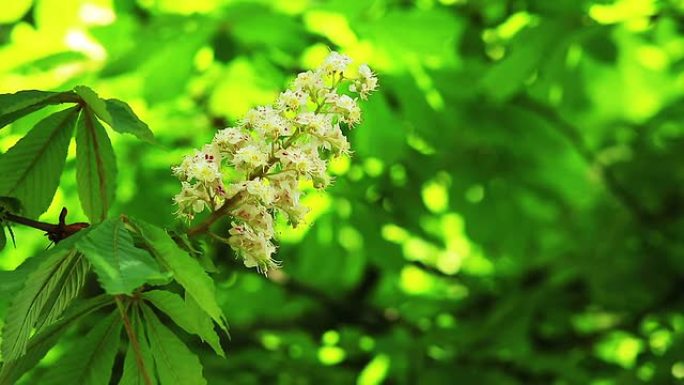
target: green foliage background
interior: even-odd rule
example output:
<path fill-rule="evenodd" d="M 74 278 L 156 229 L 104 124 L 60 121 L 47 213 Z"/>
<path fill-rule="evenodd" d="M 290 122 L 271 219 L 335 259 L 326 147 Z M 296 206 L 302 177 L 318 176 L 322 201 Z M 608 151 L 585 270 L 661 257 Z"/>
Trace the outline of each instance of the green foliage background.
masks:
<path fill-rule="evenodd" d="M 209 141 L 215 130 L 233 124 L 249 107 L 269 103 L 297 72 L 315 66 L 330 49 L 338 49 L 378 71 L 382 89 L 364 105 L 365 121 L 352 132 L 353 157 L 332 164 L 337 183 L 325 193 L 312 193 L 306 200 L 313 210 L 307 224 L 293 230 L 281 225 L 279 253 L 285 267 L 265 278 L 242 266 L 226 247 L 208 244 L 207 251 L 217 265 L 218 298 L 231 328 L 232 339 L 221 341 L 228 358 L 216 357 L 209 347 L 185 337 L 200 357 L 209 384 L 667 384 L 684 382 L 684 322 L 682 289 L 684 282 L 684 135 L 682 97 L 684 93 L 684 3 L 676 0 L 440 0 L 233 1 L 229 0 L 2 0 L 0 6 L 0 94 L 26 89 L 65 90 L 86 83 L 104 97 L 126 100 L 155 133 L 158 142 L 150 145 L 125 136 L 112 136 L 119 169 L 117 200 L 110 214 L 125 213 L 162 226 L 174 223 L 171 198 L 180 187 L 169 170 L 183 155 Z M 62 206 L 69 207 L 71 221 L 86 220 L 78 203 L 73 148 L 55 202 L 41 218 L 54 223 Z M 33 230 L 15 226 L 17 246 L 0 252 L 0 268 L 10 270 L 45 247 L 48 241 Z M 0 132 L 0 152 L 9 148 L 51 109 L 30 115 Z M 90 327 L 84 325 L 61 342 L 24 383 L 40 383 L 40 375 Z"/>

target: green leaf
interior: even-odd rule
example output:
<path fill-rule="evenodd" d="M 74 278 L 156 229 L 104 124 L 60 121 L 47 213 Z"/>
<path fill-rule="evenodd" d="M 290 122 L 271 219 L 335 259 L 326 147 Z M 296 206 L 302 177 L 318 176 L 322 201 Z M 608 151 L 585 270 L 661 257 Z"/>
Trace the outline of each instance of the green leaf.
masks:
<path fill-rule="evenodd" d="M 111 116 L 111 121 L 110 125 L 116 132 L 133 134 L 141 140 L 152 143 L 154 140 L 154 135 L 147 125 L 139 119 L 128 104 L 118 99 L 107 99 L 105 102 L 107 110 Z"/>
<path fill-rule="evenodd" d="M 196 335 L 209 344 L 219 356 L 225 357 L 225 353 L 220 345 L 219 338 L 214 329 L 213 323 L 207 313 L 202 310 L 192 298 L 188 295 L 185 302 L 179 295 L 168 291 L 156 290 L 144 292 L 143 297 L 160 310 L 166 314 L 179 326 L 188 333 Z"/>
<path fill-rule="evenodd" d="M 151 309 L 143 304 L 143 309 L 147 332 L 151 348 L 154 353 L 154 359 L 161 385 L 207 385 L 202 373 L 203 369 L 197 356 L 192 353 L 175 334 L 162 324 Z"/>
<path fill-rule="evenodd" d="M 56 320 L 78 293 L 85 280 L 84 268 L 79 265 L 81 257 L 74 248 L 74 243 L 85 234 L 87 230 L 82 231 L 68 238 L 47 252 L 41 258 L 42 262 L 28 277 L 23 288 L 17 293 L 8 309 L 2 333 L 3 337 L 1 346 L 3 357 L 8 360 L 16 359 L 25 353 L 28 340 L 33 329 L 38 325 L 48 325 Z"/>
<path fill-rule="evenodd" d="M 69 143 L 78 115 L 79 107 L 74 107 L 51 115 L 39 122 L 34 128 L 6 153 L 0 157 L 0 196 L 9 196 L 17 198 L 23 203 L 25 214 L 29 217 L 37 217 L 47 209 L 56 191 L 65 162 Z"/>
<path fill-rule="evenodd" d="M 156 377 L 154 376 L 155 370 L 152 352 L 139 313 L 137 306 L 130 317 L 138 342 L 145 369 L 153 385 L 156 385 Z M 129 342 L 123 365 L 123 373 L 119 385 L 147 385 L 145 381 L 144 377 L 137 364 L 133 345 Z"/>
<path fill-rule="evenodd" d="M 104 128 L 95 117 L 90 108 L 86 108 L 82 111 L 77 128 L 76 139 L 77 148 L 76 169 L 76 177 L 80 201 L 85 213 L 92 222 L 100 222 L 106 219 L 108 211 L 114 199 L 117 171 L 115 154 L 108 136 Z"/>
<path fill-rule="evenodd" d="M 125 227 L 121 218 L 113 218 L 103 222 L 92 229 L 89 234 L 77 243 L 76 248 L 83 253 L 92 265 L 102 286 L 108 294 L 130 294 L 137 288 L 146 283 L 165 282 L 169 276 L 161 271 L 159 265 L 147 251 L 135 247 L 133 237 Z"/>
<path fill-rule="evenodd" d="M 0 251 L 4 249 L 6 245 L 7 241 L 7 238 L 5 232 L 5 227 L 0 222 Z"/>
<path fill-rule="evenodd" d="M 221 346 L 219 337 L 214 328 L 214 323 L 212 320 L 195 299 L 186 292 L 185 295 L 185 300 L 187 307 L 189 317 L 193 320 L 197 329 L 197 333 L 203 341 L 210 345 L 215 352 L 221 357 L 225 357 L 225 353 Z"/>
<path fill-rule="evenodd" d="M 62 280 L 48 302 L 53 306 L 46 306 L 41 314 L 35 327 L 36 329 L 40 329 L 45 325 L 49 325 L 55 322 L 61 315 L 64 309 L 66 309 L 73 299 L 77 297 L 81 288 L 85 285 L 87 275 L 90 270 L 90 266 L 87 260 L 79 253 L 78 253 L 69 264 L 66 269 Z"/>
<path fill-rule="evenodd" d="M 565 45 L 561 44 L 565 27 L 561 22 L 543 20 L 540 24 L 520 32 L 511 48 L 511 52 L 495 65 L 485 74 L 480 83 L 483 90 L 497 100 L 504 101 L 515 95 L 534 72 L 542 60 L 550 55 L 549 49 L 564 49 Z"/>
<path fill-rule="evenodd" d="M 15 293 L 16 293 L 23 288 L 29 275 L 38 268 L 43 261 L 43 258 L 39 257 L 30 257 L 23 262 L 19 267 L 12 271 L 0 271 L 0 298 L 8 300 L 14 297 Z"/>
<path fill-rule="evenodd" d="M 90 87 L 82 86 L 76 86 L 74 90 L 86 103 L 91 110 L 102 120 L 108 124 L 112 126 L 112 117 L 107 109 L 107 106 L 104 100 L 99 97 Z"/>
<path fill-rule="evenodd" d="M 108 385 L 112 374 L 112 369 L 118 349 L 122 324 L 119 312 L 115 311 L 103 319 L 81 340 L 70 350 L 65 353 L 62 357 L 41 380 L 41 384 L 48 385 L 78 384 L 83 385 Z"/>
<path fill-rule="evenodd" d="M 210 276 L 206 273 L 197 260 L 192 258 L 188 253 L 181 249 L 163 229 L 139 220 L 132 221 L 133 225 L 137 228 L 155 255 L 167 269 L 173 273 L 174 278 L 186 291 L 189 295 L 193 297 L 206 313 L 225 330 L 227 328 L 224 316 L 216 300 L 214 282 Z"/>
<path fill-rule="evenodd" d="M 20 213 L 22 210 L 21 202 L 18 199 L 10 197 L 0 197 L 0 215 L 4 212 L 15 213 Z"/>
<path fill-rule="evenodd" d="M 76 321 L 80 318 L 88 314 L 112 303 L 113 301 L 112 297 L 105 295 L 101 295 L 96 297 L 73 304 L 59 321 L 47 327 L 42 331 L 30 339 L 27 347 L 26 354 L 18 359 L 10 361 L 6 360 L 0 370 L 0 385 L 13 385 L 25 373 L 35 366 L 55 344 L 63 333 Z"/>
<path fill-rule="evenodd" d="M 74 93 L 70 92 L 66 92 L 62 93 L 33 90 L 26 90 L 11 94 L 0 94 L 0 128 L 1 128 L 18 119 L 30 113 L 40 109 L 49 104 L 57 104 L 67 102 L 78 102 L 78 99 Z"/>

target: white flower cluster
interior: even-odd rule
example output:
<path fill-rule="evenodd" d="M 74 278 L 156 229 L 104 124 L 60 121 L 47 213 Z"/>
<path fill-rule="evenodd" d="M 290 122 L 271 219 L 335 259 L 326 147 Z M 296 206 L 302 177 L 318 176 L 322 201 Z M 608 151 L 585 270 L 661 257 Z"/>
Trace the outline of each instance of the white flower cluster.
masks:
<path fill-rule="evenodd" d="M 174 199 L 178 207 L 177 215 L 191 221 L 196 214 L 208 209 L 213 212 L 223 212 L 231 217 L 232 223 L 227 242 L 243 259 L 246 266 L 253 267 L 264 273 L 279 264 L 271 257 L 275 251 L 273 217 L 276 212 L 282 212 L 294 227 L 301 221 L 308 210 L 300 201 L 302 192 L 299 187 L 301 180 L 311 180 L 316 188 L 324 188 L 332 181 L 327 172 L 327 161 L 330 157 L 349 153 L 349 144 L 341 129 L 341 123 L 351 128 L 362 120 L 357 98 L 338 92 L 343 85 L 347 85 L 350 92 L 365 100 L 377 87 L 377 78 L 366 64 L 358 68 L 358 76 L 350 77 L 347 72 L 351 61 L 347 56 L 332 51 L 317 70 L 300 73 L 288 90 L 282 92 L 273 106 L 258 107 L 249 111 L 236 127 L 230 127 L 219 131 L 211 143 L 185 158 L 179 166 L 173 168 L 174 174 L 181 180 L 182 188 Z"/>

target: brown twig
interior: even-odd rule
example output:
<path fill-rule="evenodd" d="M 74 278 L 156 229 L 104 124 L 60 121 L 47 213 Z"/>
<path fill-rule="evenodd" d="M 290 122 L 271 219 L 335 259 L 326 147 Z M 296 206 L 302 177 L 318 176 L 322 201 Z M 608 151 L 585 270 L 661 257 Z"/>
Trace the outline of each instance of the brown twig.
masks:
<path fill-rule="evenodd" d="M 133 348 L 136 364 L 142 375 L 146 385 L 153 385 L 145 366 L 144 360 L 138 339 L 128 317 L 127 312 L 123 305 L 120 294 L 114 297 L 123 321 L 125 329 L 129 339 L 132 348 Z"/>
<path fill-rule="evenodd" d="M 45 232 L 47 237 L 52 241 L 56 243 L 64 239 L 89 226 L 89 224 L 84 222 L 80 222 L 69 224 L 64 223 L 68 212 L 64 207 L 60 213 L 58 224 L 51 224 L 34 220 L 10 213 L 6 213 L 2 215 L 2 219 L 19 224 L 34 228 Z"/>

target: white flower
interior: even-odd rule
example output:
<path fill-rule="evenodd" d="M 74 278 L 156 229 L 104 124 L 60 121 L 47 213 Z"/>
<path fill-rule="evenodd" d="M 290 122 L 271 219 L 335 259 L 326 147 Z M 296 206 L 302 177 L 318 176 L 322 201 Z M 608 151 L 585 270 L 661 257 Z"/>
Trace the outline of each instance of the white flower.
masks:
<path fill-rule="evenodd" d="M 174 198 L 178 216 L 188 220 L 207 209 L 216 211 L 224 208 L 233 221 L 227 242 L 248 267 L 254 267 L 264 273 L 281 265 L 271 257 L 277 248 L 274 244 L 274 215 L 284 215 L 293 227 L 305 219 L 309 209 L 300 201 L 303 193 L 300 185 L 303 180 L 311 180 L 315 188 L 324 188 L 332 182 L 327 172 L 328 157 L 349 153 L 349 144 L 341 128 L 341 124 L 350 127 L 361 120 L 361 112 L 356 98 L 364 99 L 377 88 L 377 78 L 367 65 L 360 65 L 356 79 L 350 79 L 344 75 L 351 60 L 346 56 L 332 51 L 318 69 L 299 74 L 290 88 L 281 93 L 274 105 L 258 107 L 249 110 L 237 126 L 218 131 L 210 144 L 184 158 L 180 165 L 173 167 L 173 172 L 181 181 L 181 190 Z M 353 97 L 339 93 L 339 87 L 347 87 L 357 95 Z"/>
<path fill-rule="evenodd" d="M 233 223 L 233 227 L 229 231 L 230 236 L 229 243 L 234 250 L 241 256 L 246 267 L 255 267 L 261 272 L 266 274 L 269 268 L 276 268 L 280 266 L 279 262 L 272 259 L 272 254 L 276 251 L 276 247 L 271 243 L 269 239 L 252 229 L 249 225 Z"/>
<path fill-rule="evenodd" d="M 307 101 L 308 97 L 307 93 L 301 90 L 294 91 L 292 90 L 287 90 L 281 93 L 276 103 L 277 109 L 293 112 L 299 111 L 301 107 L 306 106 Z"/>
<path fill-rule="evenodd" d="M 298 115 L 295 119 L 296 123 L 302 126 L 309 132 L 315 134 L 320 135 L 331 127 L 332 123 L 332 115 L 324 113 L 305 112 Z"/>
<path fill-rule="evenodd" d="M 311 168 L 311 164 L 312 160 L 301 148 L 296 147 L 288 149 L 281 150 L 275 154 L 279 160 L 284 170 L 296 171 L 298 173 L 302 174 L 307 172 Z"/>
<path fill-rule="evenodd" d="M 174 201 L 178 208 L 177 214 L 186 219 L 191 220 L 195 214 L 203 211 L 208 205 L 210 198 L 206 191 L 200 183 L 194 184 L 194 185 L 187 182 L 182 182 L 182 190 L 174 197 Z"/>
<path fill-rule="evenodd" d="M 193 179 L 196 179 L 201 182 L 207 183 L 212 183 L 220 180 L 222 175 L 216 166 L 217 165 L 206 160 L 199 160 L 194 162 L 190 168 L 188 175 Z"/>
<path fill-rule="evenodd" d="M 258 168 L 262 168 L 266 166 L 269 158 L 268 152 L 263 147 L 253 144 L 249 144 L 237 150 L 236 151 L 232 160 L 233 165 L 239 170 L 248 172 Z"/>
<path fill-rule="evenodd" d="M 241 128 L 235 127 L 230 127 L 225 129 L 220 130 L 216 133 L 214 137 L 213 142 L 217 145 L 221 152 L 232 152 L 239 144 L 244 142 L 248 140 L 249 136 L 243 132 Z"/>
<path fill-rule="evenodd" d="M 263 136 L 272 139 L 276 139 L 282 136 L 288 136 L 292 134 L 292 123 L 282 116 L 281 116 L 279 112 L 270 108 L 267 108 L 262 111 L 261 117 L 255 124 L 255 130 Z"/>
<path fill-rule="evenodd" d="M 256 178 L 256 179 L 246 182 L 246 189 L 249 194 L 254 197 L 260 202 L 265 205 L 271 205 L 274 199 L 274 193 L 273 189 L 267 181 L 260 178 Z"/>
<path fill-rule="evenodd" d="M 333 51 L 326 58 L 322 64 L 319 68 L 320 71 L 327 75 L 341 74 L 346 70 L 347 66 L 351 63 L 351 59 L 347 56 L 338 53 Z"/>
<path fill-rule="evenodd" d="M 336 107 L 341 113 L 340 120 L 350 125 L 353 125 L 361 121 L 361 112 L 356 101 L 347 95 L 341 95 L 336 101 Z"/>
<path fill-rule="evenodd" d="M 245 117 L 240 121 L 240 125 L 245 126 L 249 128 L 254 128 L 263 118 L 263 116 L 267 107 L 258 107 L 249 110 L 245 115 Z"/>
<path fill-rule="evenodd" d="M 324 82 L 322 77 L 320 73 L 311 71 L 306 71 L 298 75 L 293 84 L 295 91 L 303 91 L 310 94 L 315 98 L 324 87 Z"/>
<path fill-rule="evenodd" d="M 359 93 L 361 99 L 365 100 L 369 94 L 377 89 L 378 82 L 377 78 L 370 68 L 367 64 L 363 64 L 358 68 L 359 78 L 354 81 L 349 87 L 350 91 Z"/>

